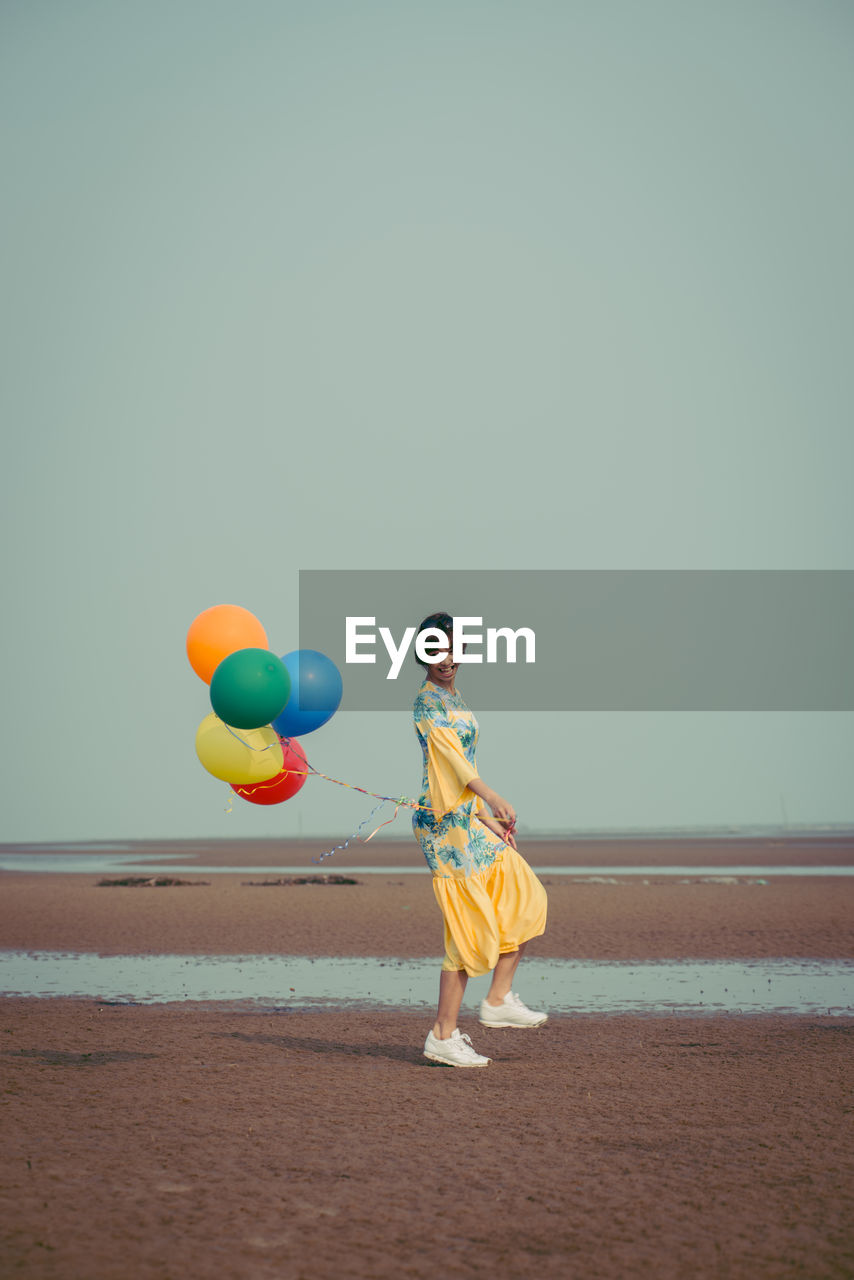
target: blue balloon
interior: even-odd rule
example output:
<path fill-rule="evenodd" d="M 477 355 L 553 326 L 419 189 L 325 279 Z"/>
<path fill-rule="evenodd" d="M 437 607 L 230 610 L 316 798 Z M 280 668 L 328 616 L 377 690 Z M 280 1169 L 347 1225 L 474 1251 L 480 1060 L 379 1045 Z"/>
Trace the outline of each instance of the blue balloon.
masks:
<path fill-rule="evenodd" d="M 287 705 L 271 724 L 280 737 L 297 737 L 313 731 L 327 722 L 337 710 L 343 694 L 343 681 L 337 666 L 321 652 L 304 648 L 284 655 L 282 661 L 291 679 L 291 693 Z"/>

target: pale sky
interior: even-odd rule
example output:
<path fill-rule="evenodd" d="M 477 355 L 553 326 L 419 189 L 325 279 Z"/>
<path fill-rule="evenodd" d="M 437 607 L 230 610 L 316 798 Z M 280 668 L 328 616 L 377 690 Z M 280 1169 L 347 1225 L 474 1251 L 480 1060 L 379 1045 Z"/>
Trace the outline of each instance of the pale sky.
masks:
<path fill-rule="evenodd" d="M 234 798 L 197 763 L 193 742 L 209 698 L 184 657 L 184 635 L 195 614 L 216 602 L 240 603 L 258 615 L 279 655 L 298 646 L 297 575 L 299 568 L 852 569 L 853 373 L 854 8 L 838 3 L 528 0 L 386 0 L 127 0 L 7 1 L 0 10 L 0 129 L 3 146 L 3 348 L 4 691 L 1 840 L 27 841 L 330 834 L 344 839 L 371 809 L 364 796 L 314 779 L 288 804 L 261 809 Z M 482 714 L 479 770 L 535 831 L 854 822 L 851 713 L 504 713 Z M 348 712 L 304 740 L 310 762 L 333 776 L 388 795 L 418 794 L 421 756 L 407 715 Z M 407 818 L 385 830 L 407 837 Z"/>

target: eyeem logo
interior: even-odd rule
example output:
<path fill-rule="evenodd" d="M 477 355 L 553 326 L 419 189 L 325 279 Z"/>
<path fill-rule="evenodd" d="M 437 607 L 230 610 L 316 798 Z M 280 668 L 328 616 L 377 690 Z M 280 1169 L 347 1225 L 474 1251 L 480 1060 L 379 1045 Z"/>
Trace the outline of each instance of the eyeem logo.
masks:
<path fill-rule="evenodd" d="M 388 627 L 380 626 L 377 632 L 390 660 L 386 680 L 396 680 L 414 640 L 416 657 L 430 666 L 440 654 L 447 651 L 447 639 L 443 631 L 431 628 L 416 633 L 416 627 L 406 627 L 399 644 Z M 499 656 L 499 641 L 503 641 L 503 660 L 509 663 L 516 663 L 519 639 L 524 640 L 524 662 L 535 663 L 536 635 L 532 628 L 487 627 L 485 662 L 494 664 L 502 660 Z M 377 653 L 359 651 L 377 645 L 376 618 L 372 616 L 347 616 L 345 623 L 345 660 L 347 664 L 376 664 Z M 482 617 L 454 617 L 452 658 L 457 663 L 483 663 L 484 653 L 465 651 L 475 646 L 482 647 L 484 637 L 482 631 L 467 630 L 468 627 L 482 627 Z"/>

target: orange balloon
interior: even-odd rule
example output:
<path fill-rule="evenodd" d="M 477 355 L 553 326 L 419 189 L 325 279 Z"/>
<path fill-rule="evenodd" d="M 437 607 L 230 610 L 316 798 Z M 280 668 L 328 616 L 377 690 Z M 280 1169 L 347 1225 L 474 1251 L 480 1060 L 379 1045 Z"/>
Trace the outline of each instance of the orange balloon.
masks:
<path fill-rule="evenodd" d="M 223 604 L 208 608 L 196 617 L 189 629 L 186 642 L 187 656 L 195 672 L 208 684 L 221 661 L 235 651 L 245 648 L 268 648 L 267 635 L 260 621 L 247 609 L 237 605 Z"/>

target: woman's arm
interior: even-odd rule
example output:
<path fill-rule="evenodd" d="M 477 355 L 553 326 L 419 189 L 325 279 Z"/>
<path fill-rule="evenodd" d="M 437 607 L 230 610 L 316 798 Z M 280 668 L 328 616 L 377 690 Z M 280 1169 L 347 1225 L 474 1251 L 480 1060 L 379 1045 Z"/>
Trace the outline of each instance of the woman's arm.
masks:
<path fill-rule="evenodd" d="M 511 831 L 516 824 L 516 814 L 511 804 L 490 788 L 481 778 L 477 777 L 466 783 L 469 789 L 484 800 L 501 826 Z"/>

